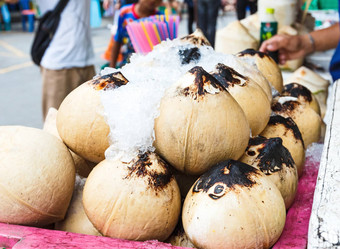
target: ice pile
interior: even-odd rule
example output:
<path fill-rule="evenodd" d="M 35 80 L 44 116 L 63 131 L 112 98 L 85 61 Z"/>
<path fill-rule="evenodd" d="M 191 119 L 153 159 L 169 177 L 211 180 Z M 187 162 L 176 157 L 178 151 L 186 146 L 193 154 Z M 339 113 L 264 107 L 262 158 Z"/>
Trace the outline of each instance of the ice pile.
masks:
<path fill-rule="evenodd" d="M 232 55 L 227 55 L 215 52 L 211 46 L 201 46 L 198 49 L 199 57 L 196 52 L 193 59 L 183 58 L 183 51 L 193 49 L 198 50 L 193 44 L 184 44 L 179 40 L 167 40 L 154 48 L 154 50 L 146 55 L 134 54 L 129 63 L 119 70 L 111 68 L 106 68 L 100 73 L 103 75 L 119 71 L 129 80 L 128 84 L 120 87 L 112 91 L 102 91 L 101 98 L 104 107 L 106 120 L 110 127 L 110 145 L 105 154 L 106 159 L 116 159 L 128 162 L 139 152 L 154 151 L 153 143 L 154 139 L 154 120 L 159 114 L 159 109 L 160 101 L 165 91 L 189 70 L 195 66 L 201 66 L 208 72 L 212 71 L 217 63 L 223 63 L 232 66 L 238 59 Z"/>

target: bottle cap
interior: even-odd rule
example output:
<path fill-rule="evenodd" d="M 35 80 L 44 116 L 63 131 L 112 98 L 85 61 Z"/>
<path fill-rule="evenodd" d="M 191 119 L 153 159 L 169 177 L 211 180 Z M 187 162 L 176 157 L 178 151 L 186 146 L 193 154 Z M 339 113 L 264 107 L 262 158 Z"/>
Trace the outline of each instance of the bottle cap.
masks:
<path fill-rule="evenodd" d="M 270 14 L 274 14 L 274 10 L 275 12 L 274 8 L 266 8 L 266 13 Z"/>

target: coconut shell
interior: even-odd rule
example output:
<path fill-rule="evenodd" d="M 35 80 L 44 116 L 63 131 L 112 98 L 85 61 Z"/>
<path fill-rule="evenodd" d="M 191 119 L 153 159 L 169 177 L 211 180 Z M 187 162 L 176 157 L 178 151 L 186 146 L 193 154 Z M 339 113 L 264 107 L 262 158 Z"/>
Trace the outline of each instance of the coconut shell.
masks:
<path fill-rule="evenodd" d="M 196 248 L 193 243 L 192 243 L 188 237 L 185 232 L 182 224 L 182 220 L 180 219 L 175 229 L 169 238 L 164 242 L 169 243 L 173 246 L 189 248 Z"/>
<path fill-rule="evenodd" d="M 294 161 L 297 168 L 298 174 L 300 177 L 302 174 L 304 169 L 305 157 L 305 149 L 304 144 L 301 133 L 298 127 L 291 117 L 286 118 L 280 115 L 271 116 L 267 126 L 261 133 L 260 135 L 269 138 L 280 137 L 282 140 L 283 146 L 288 149 Z"/>
<path fill-rule="evenodd" d="M 263 75 L 256 67 L 255 64 L 251 63 L 247 60 L 242 60 L 238 57 L 232 55 L 232 57 L 227 57 L 229 58 L 225 61 L 220 62 L 232 68 L 240 74 L 249 78 L 256 82 L 262 89 L 266 94 L 270 103 L 272 100 L 272 89 L 268 81 Z"/>
<path fill-rule="evenodd" d="M 0 222 L 33 226 L 44 226 L 63 219 L 65 215 L 72 196 L 75 180 L 75 169 L 72 157 L 67 148 L 61 141 L 54 136 L 39 129 L 20 126 L 2 126 L 0 129 L 0 141 L 1 145 L 0 152 L 1 159 L 0 176 L 1 185 L 0 190 Z"/>
<path fill-rule="evenodd" d="M 205 46 L 211 46 L 210 42 L 208 40 L 204 35 L 201 29 L 196 29 L 194 32 L 194 33 L 188 35 L 180 38 L 181 42 L 195 45 L 196 47 Z"/>
<path fill-rule="evenodd" d="M 110 129 L 104 118 L 104 108 L 101 102 L 100 91 L 109 91 L 127 83 L 127 81 L 121 73 L 112 73 L 112 74 L 101 76 L 82 84 L 66 96 L 59 109 L 57 116 L 57 126 L 58 132 L 63 141 L 71 150 L 85 159 L 92 162 L 97 163 L 105 159 L 105 151 L 109 146 L 109 139 L 108 137 Z"/>
<path fill-rule="evenodd" d="M 72 198 L 67 212 L 64 220 L 55 223 L 55 229 L 70 232 L 90 235 L 101 236 L 101 234 L 95 229 L 93 225 L 89 220 L 85 213 L 82 202 L 82 198 L 83 190 L 86 179 L 81 177 L 77 176 L 76 183 Z"/>
<path fill-rule="evenodd" d="M 87 177 L 88 175 L 95 165 L 95 164 L 88 161 L 87 161 L 73 152 L 73 151 L 69 150 L 71 154 L 74 161 L 76 172 L 78 174 L 83 177 Z M 48 112 L 44 123 L 43 130 L 55 136 L 61 140 L 62 140 L 59 135 L 56 125 L 56 119 L 58 111 L 55 108 L 51 107 Z"/>
<path fill-rule="evenodd" d="M 233 69 L 223 64 L 218 64 L 212 74 L 223 86 L 236 100 L 243 110 L 247 118 L 249 125 L 251 129 L 252 136 L 258 135 L 266 126 L 269 120 L 271 112 L 271 104 L 268 99 L 266 94 L 260 86 L 250 78 L 242 75 Z"/>
<path fill-rule="evenodd" d="M 236 101 L 219 83 L 216 79 L 200 67 L 194 67 L 170 88 L 166 92 L 161 101 L 159 117 L 155 119 L 155 140 L 154 145 L 158 153 L 168 162 L 178 170 L 184 173 L 192 175 L 198 175 L 203 173 L 216 163 L 230 158 L 237 159 L 242 155 L 248 143 L 250 131 L 247 119 L 241 107 Z"/>
<path fill-rule="evenodd" d="M 291 117 L 297 125 L 300 131 L 306 148 L 312 143 L 319 141 L 321 133 L 321 126 L 322 122 L 321 118 L 312 108 L 307 105 L 302 104 L 297 98 L 291 97 L 279 97 L 279 96 L 273 99 L 272 108 L 273 112 L 284 117 Z"/>
<path fill-rule="evenodd" d="M 286 211 L 284 202 L 280 192 L 272 181 L 259 170 L 249 165 L 232 160 L 229 160 L 216 165 L 198 179 L 189 192 L 183 205 L 182 218 L 183 225 L 185 232 L 194 245 L 199 248 L 213 249 L 220 248 L 271 248 L 280 236 L 285 225 Z"/>
<path fill-rule="evenodd" d="M 155 239 L 163 241 L 169 237 L 177 224 L 180 213 L 181 206 L 180 191 L 175 179 L 171 173 L 168 165 L 159 157 L 153 153 L 146 153 L 139 156 L 129 163 L 124 163 L 120 161 L 116 161 L 104 160 L 93 169 L 86 181 L 83 193 L 83 203 L 86 214 L 97 230 L 105 236 L 123 239 L 138 240 L 146 240 Z"/>
<path fill-rule="evenodd" d="M 237 54 L 240 58 L 253 58 L 255 64 L 259 71 L 261 72 L 271 85 L 273 87 L 280 93 L 282 92 L 283 88 L 283 79 L 281 71 L 278 65 L 271 57 L 264 53 L 257 51 L 253 49 L 247 49 Z"/>
<path fill-rule="evenodd" d="M 248 32 L 247 28 L 242 25 L 240 21 L 233 21 L 223 28 L 216 31 L 216 35 L 215 48 L 216 52 L 228 54 L 235 54 L 245 49 L 250 48 L 257 49 L 259 42 Z"/>
<path fill-rule="evenodd" d="M 328 93 L 329 81 L 325 79 L 318 74 L 311 70 L 303 66 L 297 69 L 290 77 L 285 80 L 285 84 L 290 84 L 288 83 L 294 82 L 298 83 L 306 87 L 310 90 L 317 100 L 319 104 L 320 108 L 321 115 L 322 119 L 325 115 L 327 108 L 327 101 Z"/>
<path fill-rule="evenodd" d="M 320 107 L 318 102 L 315 97 L 310 90 L 306 87 L 298 83 L 295 83 L 291 82 L 293 83 L 285 84 L 282 92 L 279 96 L 288 96 L 295 97 L 302 103 L 310 106 L 314 111 L 320 115 Z"/>
<path fill-rule="evenodd" d="M 286 209 L 288 209 L 293 203 L 296 193 L 298 181 L 298 175 L 296 166 L 290 152 L 282 144 L 282 139 L 278 137 L 268 139 L 264 137 L 259 136 L 250 139 L 249 144 L 244 155 L 240 159 L 240 161 L 255 167 L 263 172 L 277 187 L 281 193 L 285 203 Z"/>

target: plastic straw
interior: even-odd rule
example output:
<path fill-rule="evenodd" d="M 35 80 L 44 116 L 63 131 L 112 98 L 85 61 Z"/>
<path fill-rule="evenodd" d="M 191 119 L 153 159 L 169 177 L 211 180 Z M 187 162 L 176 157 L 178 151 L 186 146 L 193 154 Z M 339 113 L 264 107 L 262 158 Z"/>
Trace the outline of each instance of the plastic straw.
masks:
<path fill-rule="evenodd" d="M 132 27 L 133 27 L 134 33 L 135 31 L 138 38 L 138 40 L 142 49 L 142 53 L 146 53 L 150 51 L 151 51 L 150 47 L 145 36 L 144 35 L 144 31 L 139 28 L 139 24 L 138 23 L 134 23 Z"/>
<path fill-rule="evenodd" d="M 155 23 L 152 23 L 152 28 L 153 28 L 158 41 L 159 44 L 161 41 L 159 30 L 157 28 Z"/>
<path fill-rule="evenodd" d="M 151 50 L 153 49 L 153 45 L 150 38 L 149 34 L 147 32 L 144 22 L 139 23 L 141 24 L 142 29 L 144 33 L 148 43 L 150 46 Z"/>
<path fill-rule="evenodd" d="M 134 21 L 128 24 L 127 29 L 129 35 L 131 39 L 132 44 L 136 52 L 143 53 L 147 53 L 151 51 L 154 46 L 169 38 L 172 39 L 177 38 L 179 21 L 179 16 L 169 15 L 169 11 L 170 10 L 166 9 L 166 15 L 156 15 Z"/>
<path fill-rule="evenodd" d="M 138 42 L 137 38 L 136 38 L 135 34 L 132 30 L 131 26 L 129 25 L 127 25 L 127 31 L 131 39 L 132 44 L 135 50 L 135 52 L 140 53 L 142 52 L 142 50 L 139 45 Z"/>

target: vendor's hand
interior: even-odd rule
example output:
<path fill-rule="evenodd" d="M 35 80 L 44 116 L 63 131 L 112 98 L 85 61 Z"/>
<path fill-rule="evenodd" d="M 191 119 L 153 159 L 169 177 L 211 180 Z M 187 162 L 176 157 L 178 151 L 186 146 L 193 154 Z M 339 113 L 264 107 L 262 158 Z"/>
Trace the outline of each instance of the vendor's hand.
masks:
<path fill-rule="evenodd" d="M 266 52 L 279 51 L 279 64 L 285 64 L 287 60 L 302 58 L 307 54 L 313 52 L 313 48 L 310 42 L 308 35 L 297 35 L 293 36 L 287 35 L 277 35 L 263 42 L 259 50 L 266 53 Z"/>

